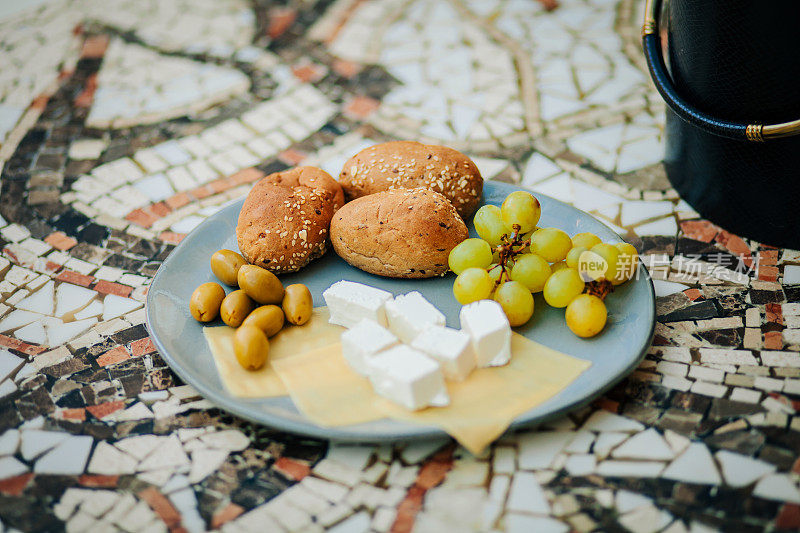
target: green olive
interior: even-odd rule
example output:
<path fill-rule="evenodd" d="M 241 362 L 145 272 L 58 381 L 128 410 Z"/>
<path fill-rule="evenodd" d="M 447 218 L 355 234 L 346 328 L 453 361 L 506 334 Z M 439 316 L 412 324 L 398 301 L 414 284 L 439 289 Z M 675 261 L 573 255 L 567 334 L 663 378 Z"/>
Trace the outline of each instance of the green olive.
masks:
<path fill-rule="evenodd" d="M 302 325 L 309 321 L 311 317 L 313 309 L 313 300 L 309 290 L 304 284 L 293 284 L 286 287 L 282 303 L 282 307 L 287 321 L 295 325 Z"/>
<path fill-rule="evenodd" d="M 234 352 L 238 362 L 244 368 L 248 370 L 256 370 L 262 367 L 266 362 L 269 350 L 269 342 L 267 337 L 261 329 L 253 326 L 242 326 L 236 330 L 234 337 Z"/>
<path fill-rule="evenodd" d="M 244 258 L 239 254 L 231 250 L 223 249 L 214 253 L 211 257 L 211 269 L 215 276 L 228 286 L 236 286 L 238 271 L 243 265 L 247 264 Z"/>
<path fill-rule="evenodd" d="M 284 313 L 281 308 L 275 305 L 266 305 L 257 308 L 249 314 L 242 324 L 242 327 L 247 326 L 252 326 L 257 327 L 263 331 L 269 337 L 271 337 L 280 331 L 284 324 Z"/>
<path fill-rule="evenodd" d="M 254 303 L 243 290 L 236 290 L 227 295 L 222 302 L 220 309 L 220 314 L 224 323 L 232 327 L 238 328 L 254 308 Z"/>
<path fill-rule="evenodd" d="M 252 299 L 261 304 L 277 304 L 281 302 L 284 294 L 284 289 L 282 284 L 278 278 L 271 272 L 259 266 L 247 264 L 242 266 L 239 270 L 238 275 L 238 286 L 248 294 Z"/>
<path fill-rule="evenodd" d="M 218 283 L 212 282 L 207 282 L 197 287 L 192 294 L 190 301 L 190 311 L 193 318 L 200 322 L 209 322 L 215 319 L 219 315 L 221 304 L 225 298 L 225 291 Z"/>

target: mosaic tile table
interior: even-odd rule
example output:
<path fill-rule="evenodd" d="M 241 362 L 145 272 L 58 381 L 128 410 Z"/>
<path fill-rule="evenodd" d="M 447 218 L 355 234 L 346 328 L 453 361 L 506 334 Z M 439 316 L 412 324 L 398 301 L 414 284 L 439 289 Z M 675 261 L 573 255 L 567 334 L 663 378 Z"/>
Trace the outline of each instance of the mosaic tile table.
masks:
<path fill-rule="evenodd" d="M 800 527 L 800 253 L 745 240 L 699 218 L 670 188 L 661 165 L 663 106 L 647 80 L 637 38 L 642 3 L 634 0 L 461 0 L 297 1 L 282 6 L 244 0 L 128 0 L 38 1 L 23 10 L 20 2 L 0 2 L 0 248 L 0 519 L 7 530 L 128 531 L 380 531 L 712 531 L 791 530 Z M 595 214 L 637 246 L 656 280 L 659 321 L 653 347 L 639 369 L 593 405 L 540 429 L 506 436 L 478 458 L 446 441 L 380 446 L 342 446 L 255 427 L 219 411 L 174 377 L 146 336 L 143 303 L 151 277 L 184 234 L 266 173 L 300 163 L 319 165 L 336 175 L 345 159 L 366 145 L 398 137 L 442 142 L 470 153 L 487 178 L 518 182 Z"/>

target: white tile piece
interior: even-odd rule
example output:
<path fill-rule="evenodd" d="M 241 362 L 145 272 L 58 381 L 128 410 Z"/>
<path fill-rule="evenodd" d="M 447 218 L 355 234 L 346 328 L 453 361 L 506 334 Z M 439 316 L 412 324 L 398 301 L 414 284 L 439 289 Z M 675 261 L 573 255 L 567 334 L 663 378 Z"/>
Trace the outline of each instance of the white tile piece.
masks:
<path fill-rule="evenodd" d="M 519 468 L 532 470 L 547 468 L 551 465 L 557 454 L 561 452 L 566 445 L 575 437 L 574 432 L 559 432 L 537 431 L 520 435 L 518 439 L 519 452 L 518 459 Z"/>
<path fill-rule="evenodd" d="M 800 504 L 800 492 L 797 487 L 788 474 L 768 474 L 759 481 L 753 490 L 753 495 L 764 499 Z"/>
<path fill-rule="evenodd" d="M 719 450 L 714 456 L 719 464 L 721 470 L 726 483 L 730 486 L 737 488 L 749 485 L 764 476 L 775 472 L 776 468 L 775 466 L 767 462 L 725 450 Z"/>
<path fill-rule="evenodd" d="M 689 483 L 706 484 L 717 485 L 721 483 L 721 479 L 711 455 L 707 447 L 701 443 L 694 442 L 690 444 L 684 452 L 667 467 L 667 469 L 663 472 L 662 477 Z"/>
<path fill-rule="evenodd" d="M 0 456 L 13 455 L 18 449 L 20 441 L 20 431 L 17 429 L 7 429 L 0 437 Z"/>
<path fill-rule="evenodd" d="M 98 322 L 95 318 L 81 320 L 54 326 L 47 328 L 48 345 L 52 346 L 59 346 L 86 331 Z"/>
<path fill-rule="evenodd" d="M 630 459 L 669 460 L 674 459 L 674 453 L 667 443 L 658 432 L 655 428 L 650 428 L 642 432 L 636 434 L 612 451 L 613 458 Z"/>
<path fill-rule="evenodd" d="M 533 473 L 523 472 L 518 472 L 514 474 L 506 507 L 511 511 L 517 511 L 529 513 L 545 514 L 549 514 L 550 507 L 540 485 Z"/>
<path fill-rule="evenodd" d="M 0 381 L 3 381 L 17 371 L 21 366 L 25 364 L 25 359 L 19 357 L 4 349 L 0 349 Z"/>
<path fill-rule="evenodd" d="M 625 433 L 613 432 L 601 432 L 594 444 L 593 451 L 596 456 L 601 459 L 607 457 L 615 447 L 626 440 L 629 435 Z"/>
<path fill-rule="evenodd" d="M 6 479 L 23 474 L 28 471 L 28 467 L 23 463 L 11 456 L 9 456 L 0 458 L 0 479 Z"/>
<path fill-rule="evenodd" d="M 634 420 L 603 410 L 598 410 L 590 416 L 590 418 L 583 424 L 583 429 L 595 431 L 628 432 L 634 432 L 643 430 L 644 426 L 640 423 Z"/>
<path fill-rule="evenodd" d="M 515 513 L 508 513 L 504 516 L 505 530 L 509 533 L 527 533 L 531 532 L 544 533 L 567 533 L 570 529 L 568 525 L 551 518 Z"/>
<path fill-rule="evenodd" d="M 132 299 L 118 296 L 113 294 L 107 294 L 103 301 L 104 309 L 102 317 L 103 321 L 111 320 L 136 309 L 137 309 L 143 305 L 142 303 Z"/>
<path fill-rule="evenodd" d="M 634 477 L 651 478 L 658 477 L 664 468 L 664 463 L 652 461 L 633 461 L 607 460 L 600 463 L 595 471 L 598 475 L 612 477 Z"/>
<path fill-rule="evenodd" d="M 577 454 L 569 456 L 564 466 L 565 470 L 572 476 L 585 476 L 593 473 L 596 467 L 596 459 L 594 455 L 588 454 Z"/>
<path fill-rule="evenodd" d="M 77 320 L 82 320 L 88 318 L 99 317 L 103 312 L 104 307 L 102 301 L 96 300 L 90 303 L 84 308 L 79 311 L 74 313 L 74 318 Z"/>
<path fill-rule="evenodd" d="M 0 332 L 4 332 L 12 330 L 42 319 L 42 315 L 28 311 L 22 310 L 15 310 L 4 317 L 0 322 Z"/>
<path fill-rule="evenodd" d="M 92 447 L 94 440 L 91 436 L 85 435 L 80 436 L 70 436 L 54 448 L 38 459 L 33 469 L 37 473 L 56 475 L 78 475 L 83 473 L 85 465 Z"/>
<path fill-rule="evenodd" d="M 31 429 L 22 431 L 20 453 L 24 459 L 30 460 L 49 450 L 64 441 L 69 435 L 68 433 L 55 431 L 50 431 L 35 429 Z"/>
<path fill-rule="evenodd" d="M 13 336 L 24 342 L 43 345 L 47 343 L 47 335 L 42 321 L 35 321 L 15 331 Z"/>

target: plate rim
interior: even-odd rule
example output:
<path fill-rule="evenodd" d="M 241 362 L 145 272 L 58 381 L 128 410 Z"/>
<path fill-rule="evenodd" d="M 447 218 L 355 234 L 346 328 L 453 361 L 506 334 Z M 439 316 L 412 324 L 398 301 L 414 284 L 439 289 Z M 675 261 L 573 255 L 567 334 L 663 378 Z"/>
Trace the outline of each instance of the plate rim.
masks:
<path fill-rule="evenodd" d="M 219 211 L 205 219 L 186 236 L 162 263 L 148 287 L 145 309 L 147 332 L 161 356 L 170 368 L 183 382 L 192 386 L 206 399 L 218 408 L 250 422 L 278 430 L 331 441 L 370 443 L 451 437 L 442 428 L 405 423 L 403 433 L 377 433 L 356 429 L 351 426 L 329 427 L 320 426 L 310 420 L 299 422 L 264 412 L 260 418 L 251 414 L 242 404 L 255 399 L 236 398 L 222 391 L 218 391 L 206 385 L 202 379 L 195 377 L 173 358 L 160 339 L 153 325 L 150 309 L 154 292 L 150 290 L 176 256 L 175 251 L 181 246 L 190 244 L 187 240 L 201 233 L 204 227 L 215 223 L 215 216 L 224 209 L 228 209 L 244 202 L 244 196 L 221 205 Z M 524 413 L 516 417 L 503 434 L 511 432 L 522 427 L 535 427 L 589 404 L 627 377 L 637 367 L 647 354 L 654 338 L 656 320 L 655 293 L 654 285 L 649 272 L 640 261 L 638 266 L 639 274 L 645 278 L 653 304 L 649 312 L 650 328 L 646 341 L 637 356 L 618 374 L 598 388 L 545 414 L 524 419 Z M 494 186 L 515 190 L 524 190 L 581 212 L 604 226 L 621 240 L 619 234 L 598 218 L 574 206 L 545 194 L 536 192 L 515 184 L 486 180 Z M 565 389 L 561 390 L 546 401 L 550 400 Z"/>

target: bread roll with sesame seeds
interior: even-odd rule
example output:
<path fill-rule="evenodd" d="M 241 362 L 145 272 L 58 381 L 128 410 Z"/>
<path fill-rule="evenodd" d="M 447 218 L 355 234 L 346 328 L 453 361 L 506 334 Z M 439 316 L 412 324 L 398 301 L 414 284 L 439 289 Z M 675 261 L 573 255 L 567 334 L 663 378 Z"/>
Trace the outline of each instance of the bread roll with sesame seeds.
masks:
<path fill-rule="evenodd" d="M 445 274 L 448 270 L 448 258 L 451 250 L 469 235 L 465 224 L 454 207 L 443 195 L 426 188 L 385 190 L 351 201 L 335 214 L 331 223 L 331 241 L 336 253 L 353 266 L 376 275 L 398 278 L 426 278 Z"/>
<path fill-rule="evenodd" d="M 254 185 L 247 197 L 240 212 L 236 232 L 238 244 L 244 258 L 249 262 L 277 274 L 297 271 L 326 252 L 331 220 L 334 214 L 344 203 L 343 191 L 337 182 L 326 172 L 316 167 L 297 167 L 292 169 L 271 174 L 263 178 Z"/>
<path fill-rule="evenodd" d="M 398 188 L 426 187 L 442 194 L 453 204 L 461 217 L 465 220 L 474 213 L 480 202 L 484 180 L 474 162 L 461 152 L 444 146 L 428 145 L 410 141 L 393 141 L 369 147 L 361 151 L 346 162 L 339 176 L 339 180 L 348 201 L 377 192 Z"/>

